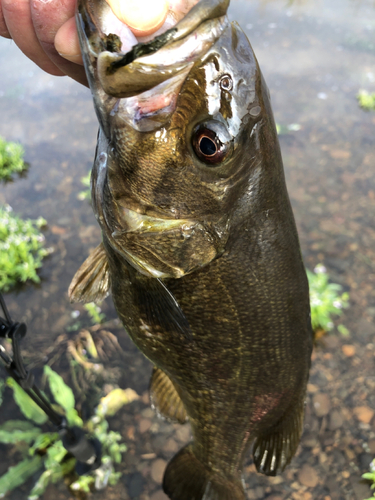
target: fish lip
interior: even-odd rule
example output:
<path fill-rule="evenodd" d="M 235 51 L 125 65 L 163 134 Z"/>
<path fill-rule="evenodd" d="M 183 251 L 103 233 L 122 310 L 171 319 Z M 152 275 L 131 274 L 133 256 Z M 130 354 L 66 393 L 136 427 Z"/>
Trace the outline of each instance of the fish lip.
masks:
<path fill-rule="evenodd" d="M 110 24 L 106 20 L 114 15 L 105 0 L 79 0 L 77 6 L 77 26 L 87 74 L 89 72 L 95 81 L 89 79 L 90 87 L 97 87 L 98 81 L 104 93 L 111 97 L 124 98 L 135 96 L 153 88 L 162 82 L 180 73 L 195 61 L 203 56 L 222 34 L 228 21 L 225 16 L 230 0 L 201 0 L 172 28 L 148 42 L 135 44 L 130 51 L 121 52 L 121 29 L 117 26 L 118 35 L 111 34 Z M 167 56 L 163 52 L 162 61 L 152 59 L 162 49 L 167 50 Z M 192 47 L 189 39 L 191 35 L 196 35 L 192 39 L 200 40 Z M 133 63 L 143 66 L 135 69 Z M 125 87 L 118 90 L 118 86 Z M 170 58 L 170 49 L 173 53 Z"/>
<path fill-rule="evenodd" d="M 220 17 L 225 16 L 229 5 L 229 0 L 199 0 L 197 4 L 174 26 L 151 40 L 147 42 L 141 42 L 132 47 L 130 51 L 122 53 L 121 59 L 112 63 L 113 68 L 123 67 L 131 63 L 140 57 L 152 54 L 158 51 L 170 42 L 180 40 L 187 37 L 197 28 L 206 21 Z M 97 49 L 101 48 L 100 52 L 108 49 L 104 40 L 105 34 L 102 28 L 105 21 L 100 23 L 101 16 L 98 13 L 99 9 L 104 5 L 107 10 L 112 10 L 105 0 L 78 0 L 77 5 L 77 14 L 79 26 L 89 39 L 92 37 L 95 43 L 90 44 L 94 53 L 98 53 Z M 196 12 L 202 6 L 202 17 L 198 23 L 196 20 Z M 99 34 L 101 43 L 94 37 Z"/>

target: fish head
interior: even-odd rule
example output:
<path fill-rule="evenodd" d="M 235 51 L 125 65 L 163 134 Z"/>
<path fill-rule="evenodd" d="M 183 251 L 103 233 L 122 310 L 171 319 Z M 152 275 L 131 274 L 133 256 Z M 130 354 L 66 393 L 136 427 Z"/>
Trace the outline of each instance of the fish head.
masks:
<path fill-rule="evenodd" d="M 224 253 L 236 215 L 238 202 L 248 190 L 249 179 L 256 174 L 259 157 L 256 129 L 264 113 L 264 84 L 252 49 L 245 35 L 236 23 L 230 23 L 225 14 L 228 2 L 205 0 L 199 1 L 176 26 L 147 43 L 136 45 L 128 53 L 121 52 L 121 31 L 116 35 L 110 32 L 106 15 L 110 15 L 106 2 L 86 0 L 79 2 L 78 27 L 87 72 L 101 129 L 92 179 L 92 189 L 94 210 L 105 235 L 111 246 L 144 275 L 160 278 L 179 278 L 204 266 Z"/>

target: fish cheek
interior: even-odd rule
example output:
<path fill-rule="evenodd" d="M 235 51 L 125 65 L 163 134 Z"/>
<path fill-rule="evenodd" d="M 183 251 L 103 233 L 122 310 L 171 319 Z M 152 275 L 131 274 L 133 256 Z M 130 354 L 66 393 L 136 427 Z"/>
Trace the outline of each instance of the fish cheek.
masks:
<path fill-rule="evenodd" d="M 163 273 L 164 277 L 168 277 L 179 278 L 194 271 L 195 270 L 208 264 L 220 254 L 223 250 L 224 243 L 212 232 L 206 227 L 199 223 L 192 223 L 173 230 L 157 232 L 133 233 L 123 233 L 120 239 L 116 238 L 119 243 L 137 258 L 145 262 L 159 273 Z"/>

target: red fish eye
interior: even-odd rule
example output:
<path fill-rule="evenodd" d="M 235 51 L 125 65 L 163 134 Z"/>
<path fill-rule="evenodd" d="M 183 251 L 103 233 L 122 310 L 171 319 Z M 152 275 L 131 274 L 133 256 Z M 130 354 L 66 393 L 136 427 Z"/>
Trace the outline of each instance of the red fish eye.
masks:
<path fill-rule="evenodd" d="M 215 123 L 215 127 L 208 128 L 205 123 L 195 128 L 192 139 L 192 145 L 195 153 L 201 161 L 207 164 L 218 164 L 224 160 L 231 148 L 230 140 L 226 140 L 228 135 L 226 130 L 222 134 L 220 129 L 219 131 L 213 130 L 213 128 L 220 128 L 220 126 L 224 128 L 221 124 L 217 125 Z"/>

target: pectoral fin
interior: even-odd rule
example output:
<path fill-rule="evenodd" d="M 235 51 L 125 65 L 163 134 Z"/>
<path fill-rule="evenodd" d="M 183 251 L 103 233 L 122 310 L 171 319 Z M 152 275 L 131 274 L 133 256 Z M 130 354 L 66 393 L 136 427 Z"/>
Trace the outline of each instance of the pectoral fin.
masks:
<path fill-rule="evenodd" d="M 168 333 L 173 336 L 180 335 L 183 340 L 189 342 L 193 340 L 192 334 L 189 323 L 180 306 L 173 295 L 166 286 L 160 279 L 150 278 L 146 278 L 138 273 L 136 278 L 135 287 L 135 302 L 142 305 L 142 312 L 144 317 L 144 321 L 150 326 L 152 330 Z"/>
<path fill-rule="evenodd" d="M 299 443 L 303 428 L 304 400 L 303 400 L 288 412 L 284 416 L 275 427 L 271 429 L 263 436 L 258 437 L 255 442 L 253 450 L 254 462 L 258 471 L 269 476 L 274 476 L 282 472 L 292 459 L 295 453 Z"/>
<path fill-rule="evenodd" d="M 83 263 L 74 276 L 68 290 L 69 297 L 71 302 L 82 302 L 86 303 L 90 302 L 101 301 L 108 295 L 110 287 L 109 270 L 108 263 L 103 244 L 101 242 Z"/>
<path fill-rule="evenodd" d="M 162 416 L 171 421 L 183 424 L 187 421 L 187 413 L 174 384 L 170 378 L 160 369 L 155 367 L 150 382 L 150 395 L 151 403 Z"/>

